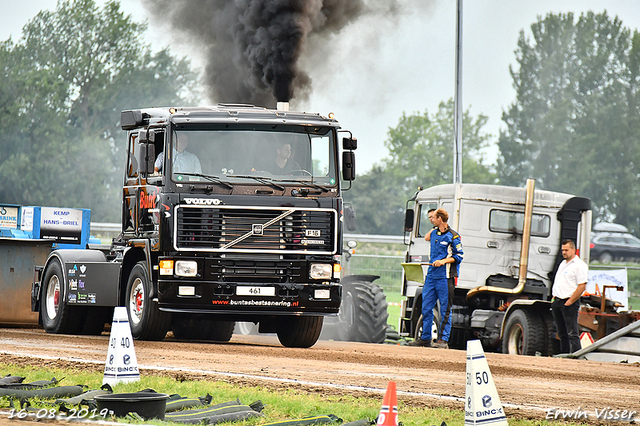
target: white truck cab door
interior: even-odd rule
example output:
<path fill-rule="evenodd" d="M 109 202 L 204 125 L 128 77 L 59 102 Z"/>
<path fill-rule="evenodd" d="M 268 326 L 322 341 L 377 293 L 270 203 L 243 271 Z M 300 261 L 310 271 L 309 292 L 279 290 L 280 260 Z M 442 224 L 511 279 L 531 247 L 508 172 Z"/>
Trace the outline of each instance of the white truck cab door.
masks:
<path fill-rule="evenodd" d="M 469 289 L 486 284 L 486 277 L 499 274 L 514 278 L 518 276 L 524 214 L 524 207 L 516 205 L 503 205 L 477 200 L 463 200 L 460 209 L 460 222 L 458 231 L 461 236 L 464 253 L 464 260 L 461 266 L 458 287 Z M 557 235 L 559 224 L 552 209 L 536 208 L 532 218 L 532 232 L 529 253 L 529 274 L 531 278 L 546 280 L 546 271 L 551 270 L 559 244 L 550 235 Z"/>

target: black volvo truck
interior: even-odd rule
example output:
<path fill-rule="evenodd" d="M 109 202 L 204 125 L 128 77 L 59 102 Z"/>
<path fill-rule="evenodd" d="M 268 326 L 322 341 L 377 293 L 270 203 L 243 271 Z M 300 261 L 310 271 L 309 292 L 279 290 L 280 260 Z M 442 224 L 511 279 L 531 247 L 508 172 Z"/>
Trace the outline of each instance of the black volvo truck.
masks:
<path fill-rule="evenodd" d="M 321 332 L 324 316 L 336 314 L 341 304 L 340 265 L 343 228 L 342 184 L 354 180 L 356 139 L 348 131 L 343 133 L 333 116 L 252 106 L 223 104 L 211 107 L 183 108 L 156 108 L 122 111 L 121 126 L 127 133 L 127 158 L 122 195 L 122 232 L 106 249 L 54 250 L 43 266 L 37 268 L 32 290 L 32 307 L 48 333 L 101 333 L 115 306 L 126 306 L 134 339 L 162 340 L 170 329 L 177 339 L 229 341 L 236 321 L 257 322 L 260 332 L 276 333 L 282 345 L 289 347 L 311 347 Z"/>

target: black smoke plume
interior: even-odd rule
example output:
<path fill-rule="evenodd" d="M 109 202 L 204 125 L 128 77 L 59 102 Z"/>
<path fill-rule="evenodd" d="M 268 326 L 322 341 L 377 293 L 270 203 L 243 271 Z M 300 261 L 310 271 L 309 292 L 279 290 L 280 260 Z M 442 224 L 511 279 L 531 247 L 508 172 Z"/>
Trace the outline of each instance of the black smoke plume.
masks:
<path fill-rule="evenodd" d="M 298 66 L 298 61 L 305 48 L 309 49 L 310 36 L 337 33 L 360 16 L 372 11 L 362 0 L 143 0 L 144 5 L 158 20 L 170 23 L 171 29 L 181 41 L 187 40 L 191 46 L 206 50 L 205 85 L 209 99 L 221 102 L 240 102 L 272 107 L 276 101 L 288 101 L 294 97 L 301 99 L 307 98 L 312 85 L 308 74 Z M 394 0 L 383 0 L 388 10 L 393 10 Z"/>

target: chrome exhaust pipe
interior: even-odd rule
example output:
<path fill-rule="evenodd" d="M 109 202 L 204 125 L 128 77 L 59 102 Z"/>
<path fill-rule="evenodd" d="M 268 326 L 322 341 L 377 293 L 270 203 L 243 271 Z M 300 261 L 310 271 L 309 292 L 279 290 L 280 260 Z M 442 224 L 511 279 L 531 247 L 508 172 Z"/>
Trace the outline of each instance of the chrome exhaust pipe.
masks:
<path fill-rule="evenodd" d="M 533 208 L 535 191 L 535 180 L 528 178 L 526 186 L 526 192 L 523 230 L 519 266 L 518 283 L 514 289 L 508 289 L 500 287 L 483 285 L 469 290 L 466 297 L 468 299 L 480 292 L 490 292 L 506 294 L 518 294 L 523 291 L 526 283 L 531 233 Z"/>

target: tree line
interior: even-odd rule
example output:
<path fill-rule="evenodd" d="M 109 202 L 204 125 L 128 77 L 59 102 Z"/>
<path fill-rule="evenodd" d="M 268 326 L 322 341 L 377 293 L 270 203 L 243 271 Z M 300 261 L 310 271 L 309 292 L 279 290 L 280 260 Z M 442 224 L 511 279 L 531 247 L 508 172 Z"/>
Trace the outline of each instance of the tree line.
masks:
<path fill-rule="evenodd" d="M 60 0 L 55 11 L 42 11 L 26 24 L 19 39 L 0 42 L 0 180 L 0 203 L 91 208 L 93 221 L 119 222 L 124 158 L 124 138 L 119 127 L 120 111 L 143 106 L 192 105 L 198 103 L 198 78 L 187 59 L 174 56 L 167 48 L 156 53 L 142 39 L 147 26 L 122 13 L 119 1 L 111 0 L 100 9 L 93 0 Z M 463 182 L 523 186 L 527 178 L 537 179 L 537 188 L 570 193 L 591 198 L 596 220 L 613 220 L 640 231 L 639 173 L 640 155 L 640 34 L 624 26 L 621 20 L 603 13 L 586 12 L 580 15 L 551 13 L 532 23 L 530 38 L 521 30 L 511 74 L 517 98 L 503 112 L 504 129 L 496 136 L 484 132 L 487 116 L 463 113 Z M 369 171 L 360 174 L 344 197 L 356 208 L 359 233 L 398 235 L 402 230 L 405 202 L 418 188 L 452 182 L 453 146 L 453 101 L 444 99 L 435 111 L 401 115 L 396 127 L 389 129 L 385 145 L 390 153 Z M 497 163 L 489 165 L 482 152 L 496 142 L 499 150 Z"/>

